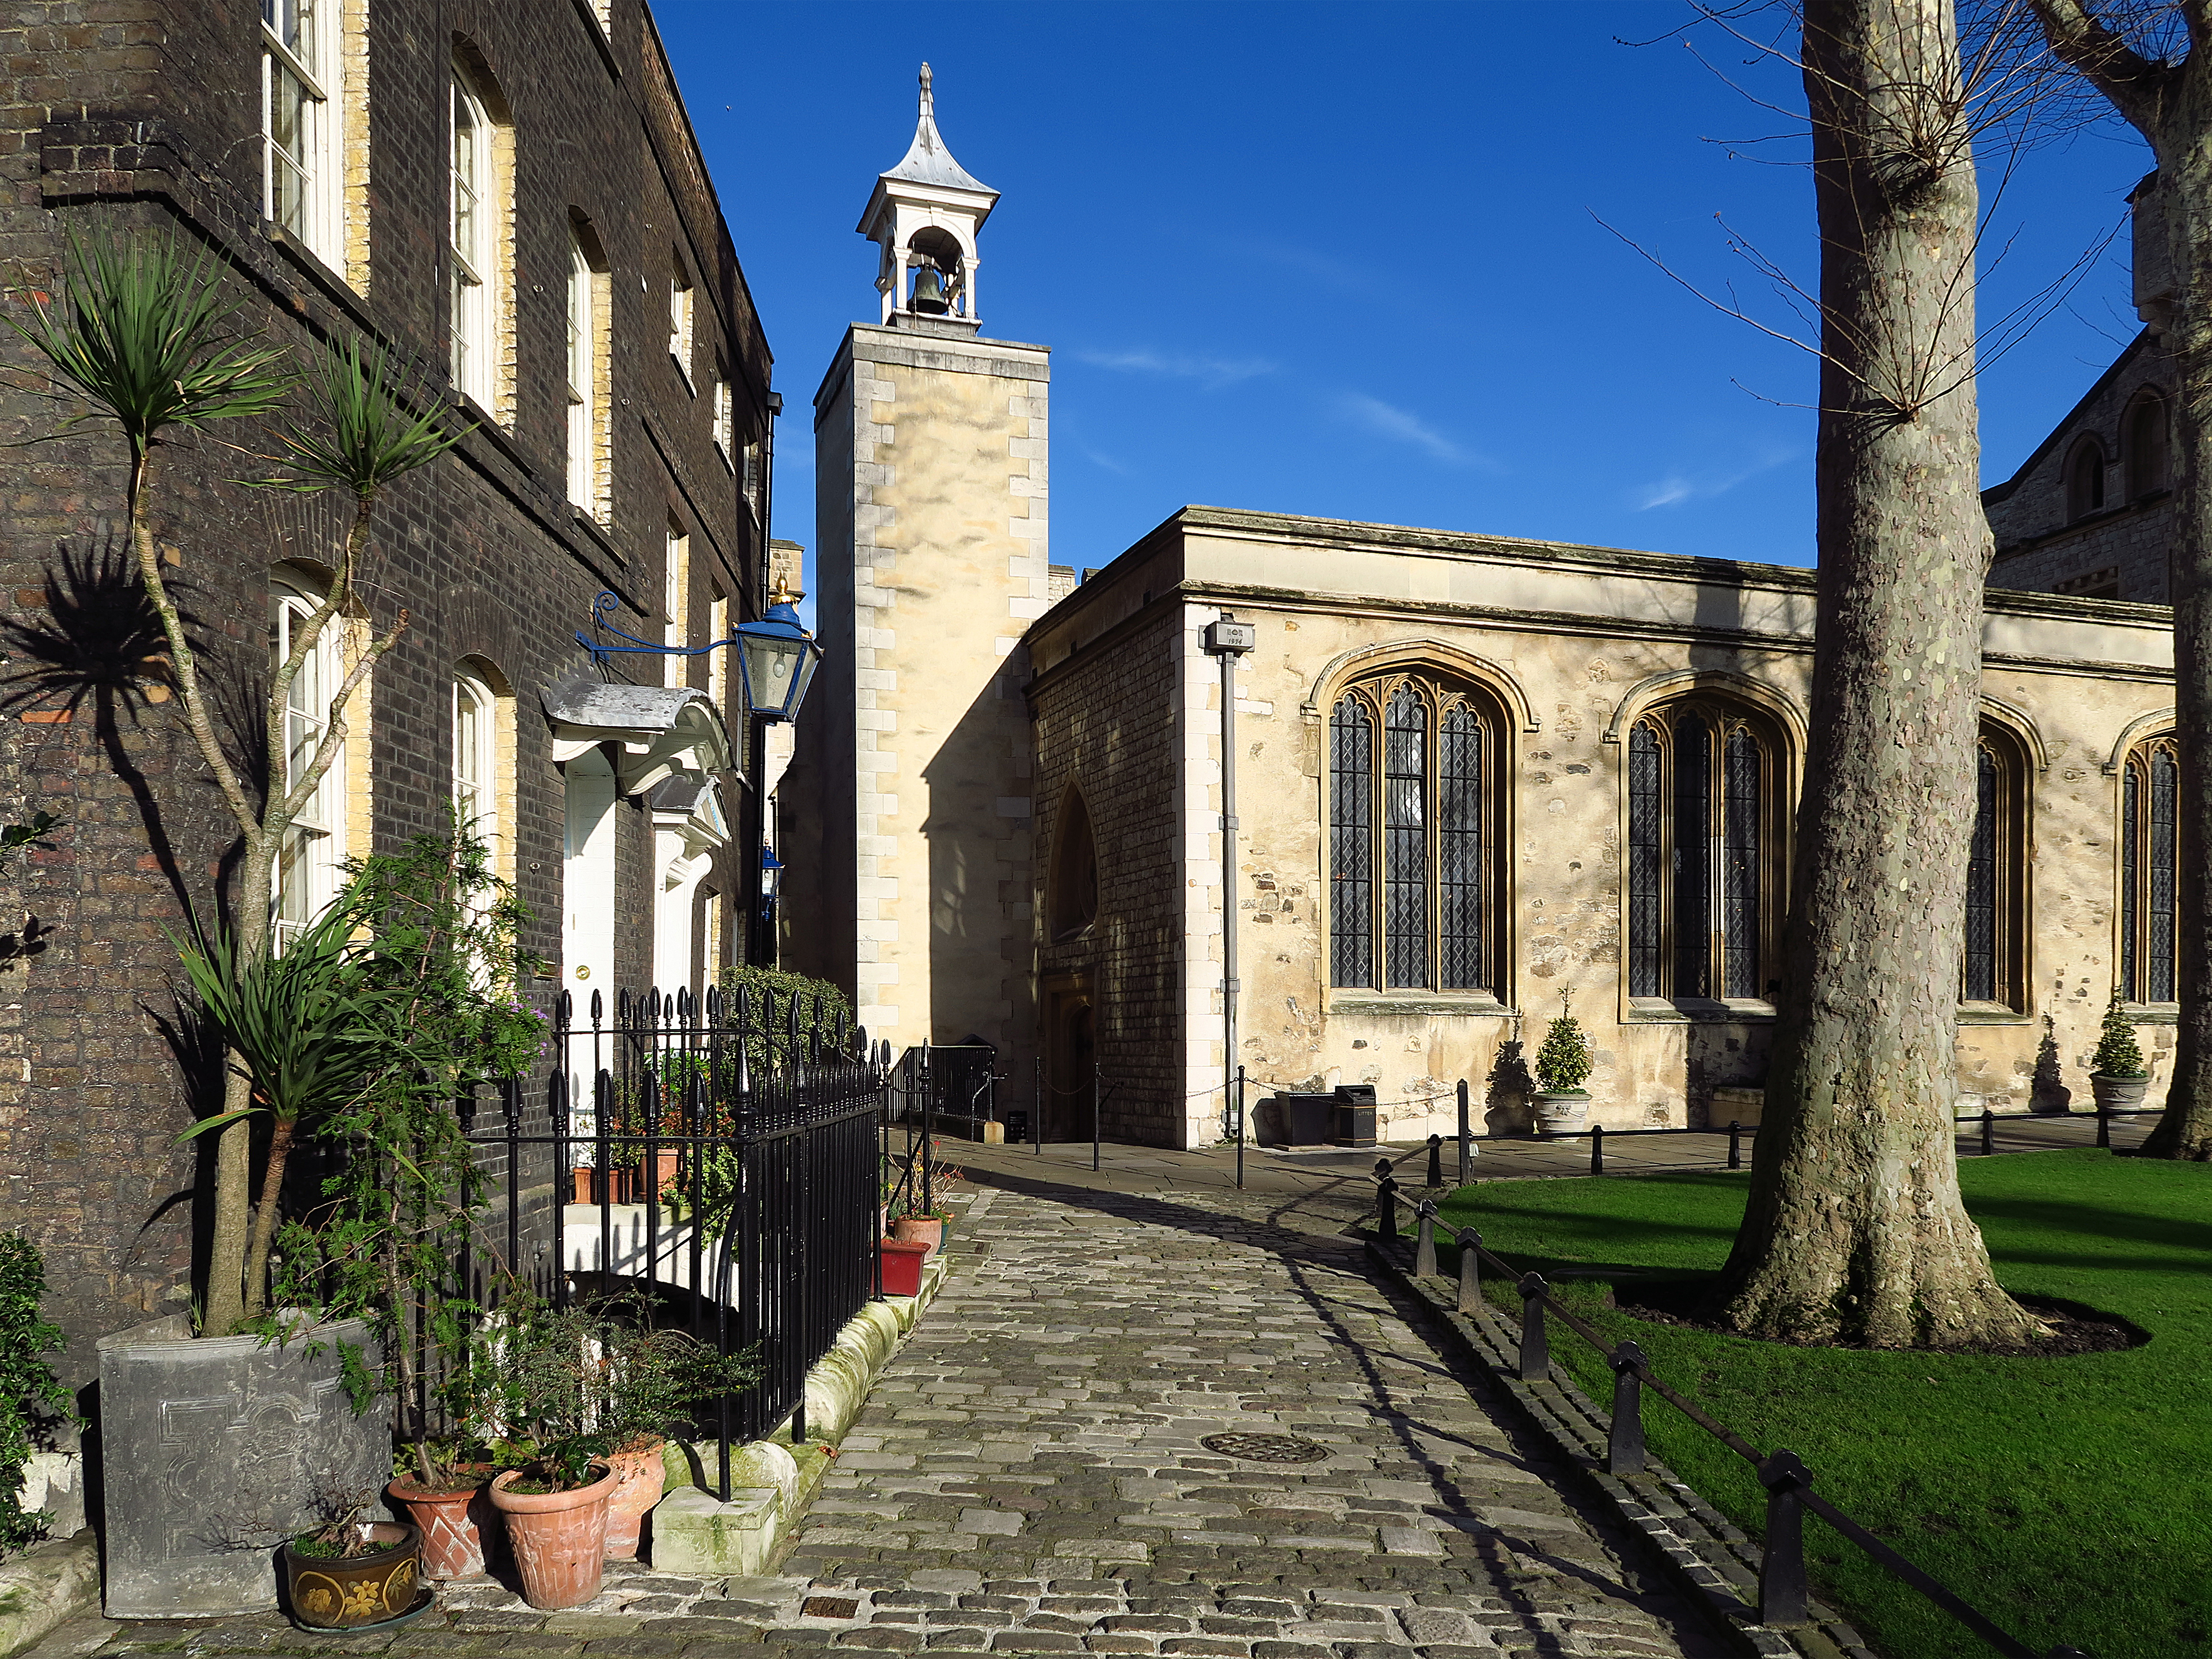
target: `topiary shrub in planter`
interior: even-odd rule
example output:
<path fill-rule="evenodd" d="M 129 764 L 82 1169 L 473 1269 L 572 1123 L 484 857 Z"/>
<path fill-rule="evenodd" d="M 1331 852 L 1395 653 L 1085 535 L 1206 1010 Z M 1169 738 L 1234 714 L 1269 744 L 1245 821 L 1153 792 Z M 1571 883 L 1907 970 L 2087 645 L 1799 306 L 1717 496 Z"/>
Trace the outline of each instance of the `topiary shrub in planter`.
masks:
<path fill-rule="evenodd" d="M 2135 1034 L 2133 1023 L 2128 1019 L 2119 991 L 2115 988 L 2103 1019 L 2100 1039 L 2094 1052 L 2090 1082 L 2098 1109 L 2112 1114 L 2130 1115 L 2141 1109 L 2149 1080 L 2148 1069 Z"/>
<path fill-rule="evenodd" d="M 1550 1023 L 1534 1063 L 1538 1086 L 1534 1099 L 1538 1130 L 1545 1135 L 1572 1135 L 1581 1132 L 1586 1122 L 1590 1097 L 1580 1086 L 1592 1071 L 1593 1060 L 1587 1036 L 1572 1016 L 1564 1013 Z"/>

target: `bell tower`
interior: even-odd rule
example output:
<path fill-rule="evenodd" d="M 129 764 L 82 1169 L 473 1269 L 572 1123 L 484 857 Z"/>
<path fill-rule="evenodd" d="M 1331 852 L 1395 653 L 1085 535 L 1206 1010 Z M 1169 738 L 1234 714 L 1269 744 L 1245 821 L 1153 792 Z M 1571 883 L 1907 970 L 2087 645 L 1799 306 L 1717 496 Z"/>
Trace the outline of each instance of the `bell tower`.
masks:
<path fill-rule="evenodd" d="M 880 253 L 877 285 L 881 299 L 881 324 L 891 327 L 903 319 L 924 317 L 976 330 L 981 325 L 976 303 L 977 235 L 1000 194 L 972 177 L 954 160 L 939 131 L 934 117 L 932 70 L 926 62 L 921 68 L 917 125 L 908 153 L 897 165 L 879 176 L 857 231 L 878 244 Z"/>
<path fill-rule="evenodd" d="M 955 162 L 938 128 L 926 64 L 913 142 L 899 164 L 878 177 L 857 230 L 877 245 L 878 319 L 851 325 L 815 397 L 817 630 L 825 654 L 797 733 L 798 752 L 781 788 L 786 964 L 848 988 L 867 1030 L 900 1051 L 921 1043 L 988 1042 L 997 1073 L 1028 1085 L 1035 1048 L 1032 810 L 1025 629 L 1052 605 L 1047 549 L 1048 349 L 981 336 L 976 297 L 977 235 L 1000 198 Z"/>

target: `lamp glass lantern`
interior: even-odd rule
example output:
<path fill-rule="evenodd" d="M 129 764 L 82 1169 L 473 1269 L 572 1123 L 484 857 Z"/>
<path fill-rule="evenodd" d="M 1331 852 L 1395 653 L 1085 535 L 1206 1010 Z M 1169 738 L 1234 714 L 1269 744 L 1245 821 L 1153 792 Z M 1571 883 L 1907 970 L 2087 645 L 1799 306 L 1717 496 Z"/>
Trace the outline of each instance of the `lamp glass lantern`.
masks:
<path fill-rule="evenodd" d="M 800 623 L 792 603 L 797 596 L 780 587 L 766 616 L 757 622 L 741 624 L 735 631 L 744 703 L 749 714 L 770 721 L 794 720 L 822 655 L 822 647 Z"/>

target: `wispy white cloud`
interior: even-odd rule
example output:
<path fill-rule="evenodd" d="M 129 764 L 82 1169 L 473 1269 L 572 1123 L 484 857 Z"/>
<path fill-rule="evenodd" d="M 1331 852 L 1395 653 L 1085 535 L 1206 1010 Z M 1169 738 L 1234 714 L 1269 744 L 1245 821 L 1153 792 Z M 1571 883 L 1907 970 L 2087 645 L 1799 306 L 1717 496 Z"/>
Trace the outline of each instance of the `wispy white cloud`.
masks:
<path fill-rule="evenodd" d="M 1796 449 L 1770 450 L 1731 469 L 1698 472 L 1674 470 L 1632 493 L 1632 502 L 1638 510 L 1651 510 L 1691 501 L 1717 498 L 1750 479 L 1798 459 L 1802 452 Z"/>
<path fill-rule="evenodd" d="M 1490 468 L 1495 465 L 1487 458 L 1469 451 L 1413 413 L 1364 393 L 1346 393 L 1341 401 L 1343 409 L 1358 423 L 1383 437 L 1420 452 L 1447 465 Z"/>
<path fill-rule="evenodd" d="M 1132 476 L 1133 470 L 1127 465 L 1088 446 L 1081 446 L 1079 450 L 1085 460 L 1103 470 L 1118 476 Z"/>
<path fill-rule="evenodd" d="M 1083 362 L 1117 371 L 1195 380 L 1210 391 L 1273 373 L 1278 366 L 1265 358 L 1227 359 L 1166 353 L 1147 348 L 1121 351 L 1079 349 L 1073 354 Z"/>

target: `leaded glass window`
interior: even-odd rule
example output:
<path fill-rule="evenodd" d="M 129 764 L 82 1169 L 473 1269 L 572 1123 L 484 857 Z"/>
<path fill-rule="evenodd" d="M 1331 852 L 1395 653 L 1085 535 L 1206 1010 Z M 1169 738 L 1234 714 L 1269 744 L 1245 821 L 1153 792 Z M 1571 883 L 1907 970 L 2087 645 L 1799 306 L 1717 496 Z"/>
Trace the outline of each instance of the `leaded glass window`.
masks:
<path fill-rule="evenodd" d="M 2142 746 L 2128 757 L 2122 779 L 2120 978 L 2123 997 L 2135 1003 L 2176 1002 L 2176 873 L 2179 763 L 2176 741 L 2167 735 Z"/>
<path fill-rule="evenodd" d="M 1630 995 L 1638 997 L 1753 1000 L 1771 998 L 1775 989 L 1774 919 L 1781 914 L 1781 850 L 1776 820 L 1778 745 L 1766 727 L 1729 705 L 1688 701 L 1648 714 L 1630 728 L 1627 759 L 1627 967 Z"/>
<path fill-rule="evenodd" d="M 1496 991 L 1494 901 L 1497 745 L 1502 728 L 1493 703 L 1470 690 L 1421 676 L 1396 675 L 1352 687 L 1334 706 L 1330 726 L 1330 957 L 1333 984 L 1387 990 Z"/>
<path fill-rule="evenodd" d="M 1997 829 L 1999 770 L 1996 756 L 1986 743 L 1977 745 L 1976 810 L 1970 845 L 1965 930 L 1965 967 L 1961 996 L 1969 1002 L 1997 1000 L 1998 945 L 1998 902 Z"/>

